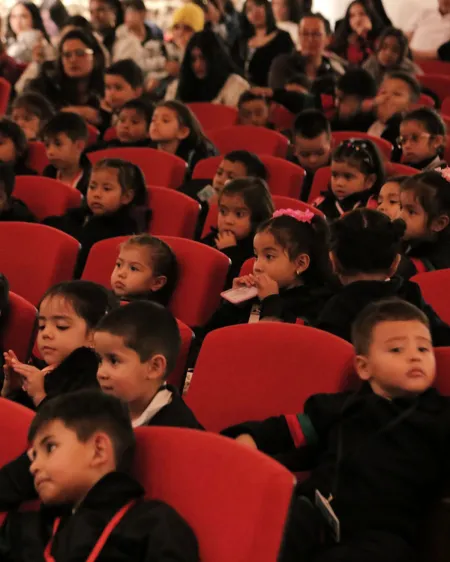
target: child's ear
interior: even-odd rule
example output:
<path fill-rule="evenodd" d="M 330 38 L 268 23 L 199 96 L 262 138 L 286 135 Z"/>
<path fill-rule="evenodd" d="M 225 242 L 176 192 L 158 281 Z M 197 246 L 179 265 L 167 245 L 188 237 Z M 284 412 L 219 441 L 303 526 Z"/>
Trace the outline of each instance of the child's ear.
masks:
<path fill-rule="evenodd" d="M 299 275 L 303 273 L 303 272 L 307 270 L 310 264 L 310 259 L 309 255 L 305 254 L 300 254 L 294 261 L 296 269 L 296 274 Z"/>
<path fill-rule="evenodd" d="M 432 138 L 430 142 L 433 148 L 433 150 L 437 151 L 440 147 L 445 147 L 446 141 L 445 136 L 443 135 L 437 135 L 433 137 Z"/>
<path fill-rule="evenodd" d="M 122 205 L 126 205 L 132 202 L 133 199 L 135 194 L 133 190 L 126 190 L 123 194 L 122 192 L 121 198 L 120 200 Z"/>
<path fill-rule="evenodd" d="M 401 259 L 401 255 L 399 254 L 398 253 L 391 265 L 388 273 L 389 277 L 393 277 L 395 274 L 400 263 Z"/>
<path fill-rule="evenodd" d="M 167 366 L 167 362 L 166 358 L 161 354 L 154 354 L 147 362 L 147 374 L 146 376 L 147 380 L 153 380 L 162 379 L 165 374 Z"/>
<path fill-rule="evenodd" d="M 94 434 L 91 438 L 92 444 L 92 450 L 91 467 L 97 467 L 102 466 L 112 462 L 115 457 L 114 448 L 110 437 L 106 433 L 99 431 Z"/>
<path fill-rule="evenodd" d="M 190 130 L 188 127 L 182 126 L 184 127 L 180 127 L 178 132 L 177 135 L 177 139 L 181 141 L 182 140 L 186 139 L 189 135 L 190 134 Z"/>
<path fill-rule="evenodd" d="M 440 216 L 432 221 L 431 226 L 431 231 L 436 233 L 440 232 L 446 228 L 449 224 L 450 220 L 448 215 L 440 215 Z"/>
<path fill-rule="evenodd" d="M 165 276 L 159 276 L 155 278 L 154 278 L 152 283 L 151 290 L 153 291 L 157 291 L 161 289 L 166 285 L 167 281 L 167 277 Z"/>
<path fill-rule="evenodd" d="M 76 140 L 75 143 L 76 149 L 82 152 L 86 149 L 86 145 L 87 145 L 86 141 L 82 140 Z"/>
<path fill-rule="evenodd" d="M 365 189 L 371 189 L 375 183 L 377 178 L 376 174 L 371 174 L 365 177 Z"/>
<path fill-rule="evenodd" d="M 86 342 L 88 347 L 93 348 L 94 346 L 94 337 L 95 331 L 93 330 L 88 330 L 86 336 Z"/>
<path fill-rule="evenodd" d="M 355 370 L 361 380 L 368 381 L 371 377 L 369 361 L 367 357 L 363 355 L 357 355 L 354 360 Z"/>
<path fill-rule="evenodd" d="M 137 98 L 141 96 L 142 95 L 144 90 L 143 91 L 143 87 L 137 87 L 136 89 L 135 87 L 135 91 L 134 89 Z"/>

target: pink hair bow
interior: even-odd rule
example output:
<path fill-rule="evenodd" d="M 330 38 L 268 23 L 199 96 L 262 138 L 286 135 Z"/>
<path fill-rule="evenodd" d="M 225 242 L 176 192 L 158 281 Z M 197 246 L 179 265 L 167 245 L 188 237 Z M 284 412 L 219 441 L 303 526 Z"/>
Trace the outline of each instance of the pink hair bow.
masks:
<path fill-rule="evenodd" d="M 311 210 L 307 209 L 304 211 L 296 210 L 289 208 L 287 209 L 279 209 L 273 213 L 273 218 L 284 216 L 289 216 L 301 222 L 310 224 L 315 215 Z"/>
<path fill-rule="evenodd" d="M 450 181 L 450 168 L 448 167 L 446 168 L 436 168 L 435 171 L 440 173 L 444 179 L 446 179 L 449 183 Z"/>

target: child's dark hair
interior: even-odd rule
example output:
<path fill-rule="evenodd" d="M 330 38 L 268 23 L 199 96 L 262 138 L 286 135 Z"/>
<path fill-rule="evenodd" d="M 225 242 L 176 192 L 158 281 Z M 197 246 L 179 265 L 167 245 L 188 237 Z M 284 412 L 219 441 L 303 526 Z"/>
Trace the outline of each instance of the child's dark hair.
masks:
<path fill-rule="evenodd" d="M 336 86 L 344 95 L 355 96 L 363 100 L 375 97 L 377 92 L 377 85 L 373 77 L 365 70 L 361 68 L 357 68 L 349 70 L 337 80 Z"/>
<path fill-rule="evenodd" d="M 385 181 L 385 169 L 383 159 L 377 146 L 370 140 L 350 139 L 341 143 L 334 151 L 332 157 L 332 162 L 344 162 L 358 169 L 363 175 L 368 176 L 374 174 L 376 178 L 371 190 L 374 194 L 378 194 Z"/>
<path fill-rule="evenodd" d="M 305 74 L 296 72 L 287 77 L 286 81 L 285 82 L 285 86 L 289 84 L 294 84 L 302 87 L 309 91 L 310 90 L 312 86 L 312 82 L 309 77 Z"/>
<path fill-rule="evenodd" d="M 331 223 L 330 229 L 331 235 L 330 248 L 335 258 L 335 267 L 339 275 L 355 275 L 363 273 L 370 274 L 388 274 L 397 256 L 402 252 L 402 239 L 406 226 L 402 219 L 392 221 L 387 215 L 375 210 L 364 208 L 360 208 L 349 212 Z"/>
<path fill-rule="evenodd" d="M 293 131 L 295 136 L 301 136 L 308 139 L 313 139 L 324 133 L 329 137 L 331 137 L 331 127 L 329 122 L 325 115 L 320 111 L 316 109 L 310 109 L 300 112 L 295 119 L 293 125 Z"/>
<path fill-rule="evenodd" d="M 415 199 L 417 200 L 427 215 L 427 226 L 430 227 L 432 222 L 441 216 L 446 214 L 450 219 L 450 183 L 438 171 L 427 171 L 408 177 L 401 185 L 401 192 L 406 191 L 413 191 Z M 450 236 L 450 229 L 447 227 L 438 233 L 439 237 L 446 236 Z"/>
<path fill-rule="evenodd" d="M 299 26 L 303 19 L 308 18 L 312 18 L 317 19 L 323 22 L 324 24 L 326 35 L 329 36 L 332 34 L 332 31 L 330 22 L 322 13 L 318 12 L 314 12 L 308 11 L 310 12 L 305 12 L 300 18 L 298 24 L 299 24 Z"/>
<path fill-rule="evenodd" d="M 379 323 L 388 322 L 398 322 L 417 321 L 421 323 L 429 329 L 430 328 L 428 319 L 425 313 L 409 302 L 396 298 L 382 300 L 368 304 L 357 317 L 352 326 L 352 341 L 357 355 L 367 355 L 370 347 L 374 330 Z"/>
<path fill-rule="evenodd" d="M 20 126 L 8 118 L 2 118 L 0 121 L 0 138 L 5 138 L 9 139 L 13 142 L 16 152 L 16 161 L 13 163 L 24 163 L 28 153 L 28 142 L 24 132 Z"/>
<path fill-rule="evenodd" d="M 274 207 L 270 192 L 266 182 L 259 178 L 248 177 L 250 178 L 239 178 L 232 180 L 225 185 L 219 197 L 219 207 L 224 196 L 233 196 L 238 195 L 242 198 L 246 206 L 250 209 L 251 215 L 250 219 L 253 229 L 256 229 L 259 224 L 269 219 L 272 215 L 274 211 Z"/>
<path fill-rule="evenodd" d="M 89 330 L 94 329 L 103 316 L 118 306 L 118 301 L 111 291 L 96 283 L 84 280 L 74 280 L 58 283 L 47 290 L 41 299 L 37 309 L 39 309 L 43 301 L 48 298 L 60 297 L 69 302 L 77 315 L 85 321 Z"/>
<path fill-rule="evenodd" d="M 394 37 L 397 41 L 400 50 L 399 59 L 397 64 L 400 65 L 403 60 L 407 58 L 409 50 L 408 40 L 406 36 L 401 29 L 396 28 L 392 27 L 388 27 L 381 33 L 377 41 L 377 53 L 381 50 L 384 40 L 389 37 Z"/>
<path fill-rule="evenodd" d="M 18 109 L 23 109 L 39 118 L 41 128 L 50 119 L 54 116 L 55 110 L 51 103 L 41 94 L 37 92 L 30 91 L 18 96 L 13 102 L 11 110 Z"/>
<path fill-rule="evenodd" d="M 15 183 L 15 174 L 13 165 L 10 163 L 0 163 L 0 192 L 3 191 L 6 196 L 8 201 L 10 200 L 14 189 Z"/>
<path fill-rule="evenodd" d="M 122 59 L 112 64 L 106 69 L 105 74 L 108 75 L 120 76 L 134 89 L 144 86 L 144 75 L 140 66 L 132 59 Z"/>
<path fill-rule="evenodd" d="M 393 176 L 388 177 L 385 179 L 385 183 L 392 182 L 392 183 L 396 183 L 400 185 L 402 185 L 404 181 L 405 181 L 412 176 L 402 175 L 395 175 Z"/>
<path fill-rule="evenodd" d="M 137 353 L 142 363 L 159 354 L 166 358 L 167 365 L 165 375 L 169 375 L 175 367 L 181 345 L 181 339 L 177 321 L 168 309 L 159 304 L 148 301 L 136 301 L 115 310 L 103 318 L 97 327 L 97 332 L 105 332 L 124 339 L 124 345 Z"/>
<path fill-rule="evenodd" d="M 268 98 L 265 96 L 261 94 L 257 94 L 248 90 L 244 92 L 243 92 L 239 98 L 237 106 L 239 110 L 241 109 L 242 105 L 248 102 L 260 100 L 264 102 L 268 107 L 270 103 L 270 102 Z"/>
<path fill-rule="evenodd" d="M 444 138 L 442 145 L 438 149 L 438 154 L 443 155 L 446 146 L 445 137 L 447 132 L 446 125 L 439 113 L 434 109 L 427 107 L 421 107 L 406 114 L 402 122 L 415 121 L 420 123 L 431 137 L 439 136 L 443 136 Z"/>
<path fill-rule="evenodd" d="M 118 181 L 121 187 L 123 193 L 130 190 L 134 192 L 134 197 L 130 204 L 138 206 L 146 206 L 148 203 L 148 193 L 144 176 L 140 167 L 128 161 L 117 158 L 106 158 L 99 161 L 93 166 L 93 170 L 107 169 L 108 168 L 117 170 L 118 174 Z"/>
<path fill-rule="evenodd" d="M 421 90 L 420 85 L 416 78 L 410 74 L 406 72 L 400 71 L 394 71 L 387 73 L 382 80 L 393 79 L 402 81 L 406 83 L 409 89 L 410 93 L 410 101 L 413 103 L 417 103 L 419 99 L 421 94 Z"/>
<path fill-rule="evenodd" d="M 267 180 L 267 170 L 265 166 L 259 157 L 255 154 L 251 152 L 244 150 L 238 150 L 227 153 L 222 158 L 233 163 L 237 162 L 242 163 L 245 167 L 247 171 L 247 176 L 259 178 L 263 180 Z"/>
<path fill-rule="evenodd" d="M 140 234 L 131 237 L 121 245 L 121 249 L 131 246 L 136 246 L 147 249 L 154 276 L 164 276 L 167 280 L 164 286 L 158 290 L 158 302 L 163 305 L 167 306 L 175 289 L 178 279 L 178 265 L 176 256 L 171 247 L 165 242 L 159 238 L 146 234 Z"/>
<path fill-rule="evenodd" d="M 41 135 L 44 140 L 48 140 L 55 139 L 60 134 L 65 134 L 72 142 L 81 141 L 87 142 L 88 138 L 88 129 L 85 121 L 82 117 L 75 113 L 67 112 L 60 112 L 50 119 L 43 128 L 41 132 Z"/>
<path fill-rule="evenodd" d="M 135 449 L 135 438 L 127 406 L 117 398 L 104 393 L 99 390 L 80 390 L 68 394 L 64 394 L 47 401 L 39 409 L 31 424 L 28 435 L 28 439 L 31 443 L 40 431 L 48 424 L 54 421 L 61 421 L 65 427 L 75 432 L 79 441 L 86 442 L 97 432 L 105 432 L 113 443 L 115 461 L 117 470 L 127 472 L 131 471 Z"/>
<path fill-rule="evenodd" d="M 310 258 L 310 265 L 300 276 L 308 286 L 317 287 L 332 284 L 332 271 L 329 256 L 329 231 L 326 221 L 315 213 L 310 223 L 300 221 L 289 215 L 285 215 L 274 217 L 263 223 L 257 228 L 257 233 L 266 232 L 270 233 L 278 244 L 287 252 L 289 258 L 292 262 L 301 254 L 307 254 Z"/>
<path fill-rule="evenodd" d="M 147 127 L 150 125 L 153 115 L 155 107 L 152 102 L 143 98 L 138 98 L 127 101 L 121 108 L 119 112 L 119 116 L 121 111 L 128 109 L 135 110 L 137 114 L 143 118 L 147 122 Z"/>
<path fill-rule="evenodd" d="M 78 15 L 73 15 L 68 18 L 66 22 L 65 26 L 71 26 L 92 33 L 92 27 L 91 22 L 84 17 L 84 16 L 77 14 Z"/>

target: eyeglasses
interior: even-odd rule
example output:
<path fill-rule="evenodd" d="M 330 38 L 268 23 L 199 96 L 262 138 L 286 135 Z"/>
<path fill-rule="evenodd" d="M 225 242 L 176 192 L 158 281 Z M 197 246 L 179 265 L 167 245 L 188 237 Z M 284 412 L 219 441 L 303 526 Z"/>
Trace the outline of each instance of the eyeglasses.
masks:
<path fill-rule="evenodd" d="M 72 58 L 83 58 L 87 56 L 88 55 L 92 55 L 94 50 L 90 49 L 86 48 L 87 49 L 78 49 L 71 51 L 62 52 L 61 55 L 64 59 L 68 60 Z"/>
<path fill-rule="evenodd" d="M 419 142 L 422 138 L 430 138 L 435 135 L 433 135 L 429 133 L 421 133 L 419 134 L 414 134 L 402 136 L 397 137 L 396 141 L 398 146 L 400 147 L 407 143 L 409 141 L 415 144 Z"/>

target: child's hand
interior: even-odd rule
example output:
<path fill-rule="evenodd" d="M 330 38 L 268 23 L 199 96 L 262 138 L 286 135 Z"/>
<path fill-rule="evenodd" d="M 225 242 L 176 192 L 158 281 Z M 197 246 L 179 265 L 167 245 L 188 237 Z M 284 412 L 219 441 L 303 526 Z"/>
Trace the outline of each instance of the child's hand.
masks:
<path fill-rule="evenodd" d="M 261 274 L 256 277 L 256 286 L 258 289 L 258 296 L 261 301 L 269 296 L 279 294 L 279 288 L 277 282 L 272 279 L 266 274 Z"/>
<path fill-rule="evenodd" d="M 257 286 L 256 285 L 256 280 L 254 276 L 255 275 L 249 274 L 251 275 L 248 275 L 236 278 L 233 280 L 232 287 L 233 289 L 237 289 L 243 287 L 248 287 L 248 288 Z"/>
<path fill-rule="evenodd" d="M 1 393 L 1 396 L 6 398 L 14 391 L 20 389 L 22 385 L 22 379 L 19 374 L 15 372 L 11 364 L 13 360 L 17 360 L 15 353 L 11 350 L 4 353 L 4 357 L 5 363 L 3 367 L 4 375 L 4 381 Z"/>
<path fill-rule="evenodd" d="M 53 365 L 40 370 L 33 366 L 22 363 L 17 361 L 13 361 L 12 364 L 14 368 L 14 371 L 21 375 L 23 380 L 22 384 L 22 388 L 30 397 L 33 401 L 35 405 L 38 405 L 46 396 L 44 388 L 44 376 L 54 369 Z"/>
<path fill-rule="evenodd" d="M 254 449 L 257 449 L 257 445 L 253 438 L 248 434 L 241 434 L 234 440 L 237 442 Z"/>
<path fill-rule="evenodd" d="M 236 236 L 230 231 L 226 231 L 219 233 L 215 241 L 217 249 L 222 250 L 226 248 L 236 246 L 237 244 Z"/>

